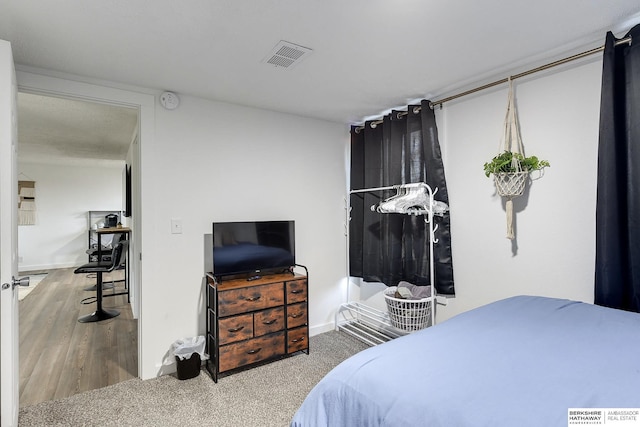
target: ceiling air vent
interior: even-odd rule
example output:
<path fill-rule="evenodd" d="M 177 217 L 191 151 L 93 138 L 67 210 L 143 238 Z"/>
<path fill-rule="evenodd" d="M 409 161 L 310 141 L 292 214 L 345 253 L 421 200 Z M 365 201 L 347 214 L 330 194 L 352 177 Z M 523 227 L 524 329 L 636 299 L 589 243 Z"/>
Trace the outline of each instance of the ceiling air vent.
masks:
<path fill-rule="evenodd" d="M 312 50 L 308 48 L 285 41 L 280 41 L 273 49 L 270 54 L 265 57 L 262 61 L 264 63 L 270 64 L 277 67 L 288 68 L 292 68 L 303 60 L 302 59 L 311 54 Z"/>

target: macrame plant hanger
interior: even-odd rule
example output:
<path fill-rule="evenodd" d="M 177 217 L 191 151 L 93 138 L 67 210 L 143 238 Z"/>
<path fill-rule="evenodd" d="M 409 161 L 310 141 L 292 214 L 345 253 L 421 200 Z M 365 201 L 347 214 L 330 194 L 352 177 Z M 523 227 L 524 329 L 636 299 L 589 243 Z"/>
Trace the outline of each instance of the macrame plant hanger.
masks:
<path fill-rule="evenodd" d="M 512 158 L 512 167 L 515 172 L 506 172 L 494 174 L 494 180 L 498 194 L 506 199 L 506 206 L 507 238 L 511 240 L 515 237 L 513 225 L 513 198 L 517 197 L 523 194 L 529 173 L 527 170 L 523 171 L 520 163 L 516 157 L 516 153 L 524 156 L 524 150 L 521 138 L 514 98 L 512 78 L 508 77 L 509 87 L 507 110 L 504 125 L 504 132 L 499 151 L 500 152 L 510 151 L 514 154 Z"/>

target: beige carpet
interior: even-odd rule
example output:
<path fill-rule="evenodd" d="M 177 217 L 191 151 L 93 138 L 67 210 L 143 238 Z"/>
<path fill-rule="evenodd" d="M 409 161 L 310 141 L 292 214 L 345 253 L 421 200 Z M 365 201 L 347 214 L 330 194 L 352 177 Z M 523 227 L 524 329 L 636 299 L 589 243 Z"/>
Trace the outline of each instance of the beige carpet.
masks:
<path fill-rule="evenodd" d="M 220 378 L 217 384 L 213 382 L 207 371 L 203 369 L 198 377 L 182 381 L 171 375 L 144 381 L 137 379 L 55 401 L 51 401 L 22 408 L 19 413 L 19 426 L 117 426 L 244 427 L 283 427 L 288 425 L 295 412 L 314 385 L 330 370 L 346 358 L 366 348 L 365 344 L 343 333 L 333 331 L 312 337 L 310 341 L 310 355 L 301 354 L 232 375 Z"/>

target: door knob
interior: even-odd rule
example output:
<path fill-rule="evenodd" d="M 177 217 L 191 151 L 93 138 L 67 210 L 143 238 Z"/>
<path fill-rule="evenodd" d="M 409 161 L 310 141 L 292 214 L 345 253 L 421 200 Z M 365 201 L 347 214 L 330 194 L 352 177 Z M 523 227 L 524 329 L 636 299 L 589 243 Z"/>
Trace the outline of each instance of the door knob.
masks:
<path fill-rule="evenodd" d="M 18 286 L 28 287 L 30 282 L 30 278 L 28 277 L 29 276 L 16 279 L 13 275 L 11 285 L 7 283 L 2 284 L 2 290 L 8 289 L 11 287 L 12 289 Z"/>

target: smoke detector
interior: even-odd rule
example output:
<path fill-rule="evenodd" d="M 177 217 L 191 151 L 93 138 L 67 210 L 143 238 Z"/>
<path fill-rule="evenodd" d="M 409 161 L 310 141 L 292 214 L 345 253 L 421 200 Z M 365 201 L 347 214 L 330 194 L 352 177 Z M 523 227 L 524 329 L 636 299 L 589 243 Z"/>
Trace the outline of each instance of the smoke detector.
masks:
<path fill-rule="evenodd" d="M 299 63 L 306 57 L 312 53 L 312 49 L 305 47 L 296 44 L 281 40 L 272 50 L 270 54 L 265 57 L 262 61 L 264 63 L 283 68 L 292 68 Z"/>

